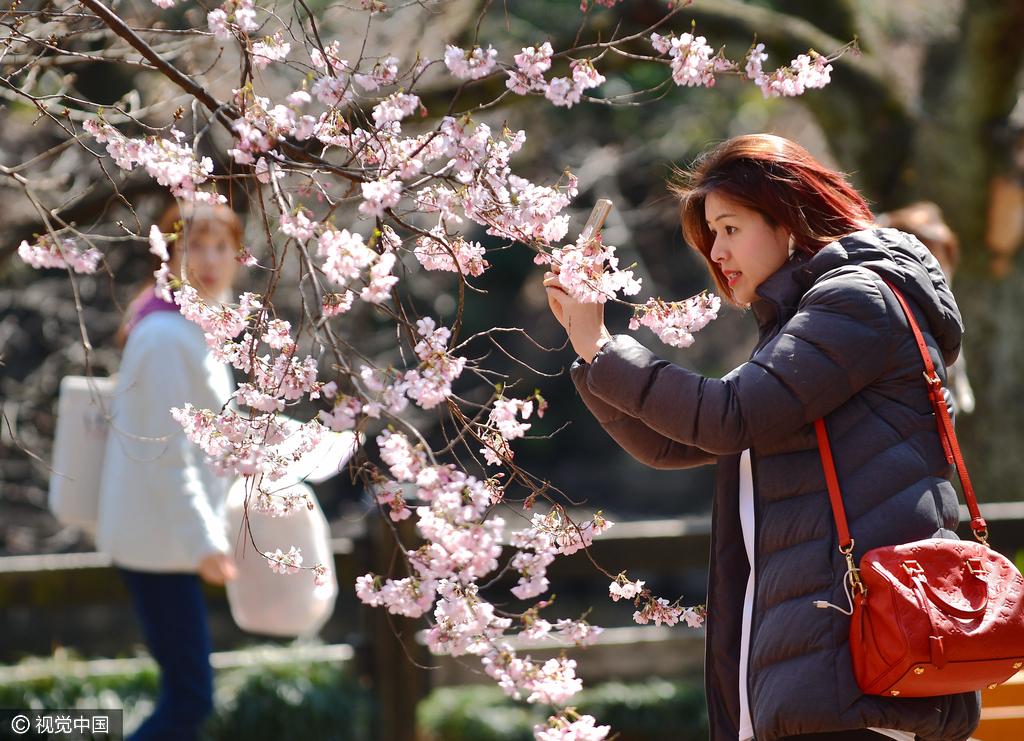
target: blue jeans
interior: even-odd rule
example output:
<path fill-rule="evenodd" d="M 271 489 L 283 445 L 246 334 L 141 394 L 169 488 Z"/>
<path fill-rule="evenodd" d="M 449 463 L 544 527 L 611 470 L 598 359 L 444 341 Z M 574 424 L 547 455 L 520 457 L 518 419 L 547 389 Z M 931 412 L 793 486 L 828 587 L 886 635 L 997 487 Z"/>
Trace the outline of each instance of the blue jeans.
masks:
<path fill-rule="evenodd" d="M 149 652 L 160 667 L 160 690 L 155 710 L 130 737 L 128 741 L 196 741 L 199 737 L 201 725 L 213 710 L 213 677 L 209 659 L 211 644 L 205 605 L 198 575 L 191 573 L 163 573 L 135 571 L 118 567 L 119 572 L 132 598 Z"/>

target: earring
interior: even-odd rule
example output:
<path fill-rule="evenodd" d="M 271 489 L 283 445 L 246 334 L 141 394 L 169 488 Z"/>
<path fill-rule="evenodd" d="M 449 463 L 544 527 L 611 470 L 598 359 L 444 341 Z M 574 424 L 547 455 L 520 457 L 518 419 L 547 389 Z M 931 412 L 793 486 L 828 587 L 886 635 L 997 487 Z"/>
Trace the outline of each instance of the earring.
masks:
<path fill-rule="evenodd" d="M 791 233 L 788 238 L 788 255 L 791 259 L 795 252 L 795 243 L 794 238 Z"/>

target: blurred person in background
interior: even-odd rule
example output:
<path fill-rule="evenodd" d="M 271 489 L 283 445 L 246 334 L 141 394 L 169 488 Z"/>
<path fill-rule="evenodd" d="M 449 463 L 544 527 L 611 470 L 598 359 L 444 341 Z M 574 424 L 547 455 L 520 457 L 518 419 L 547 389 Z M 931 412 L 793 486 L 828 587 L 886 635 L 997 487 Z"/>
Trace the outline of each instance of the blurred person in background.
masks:
<path fill-rule="evenodd" d="M 915 235 L 936 258 L 944 274 L 947 283 L 951 284 L 960 259 L 959 240 L 945 221 L 940 208 L 933 202 L 922 201 L 878 216 L 877 225 L 885 227 L 891 227 Z M 956 410 L 964 414 L 973 413 L 975 406 L 975 398 L 967 373 L 964 353 L 962 348 L 959 357 L 947 368 L 950 389 L 953 395 Z"/>
<path fill-rule="evenodd" d="M 855 680 L 849 646 L 848 567 L 839 547 L 813 422 L 825 418 L 840 473 L 857 563 L 869 549 L 936 537 L 954 539 L 960 511 L 923 374 L 922 359 L 908 321 L 888 280 L 906 297 L 920 325 L 939 377 L 958 356 L 963 329 L 959 310 L 936 259 L 918 239 L 901 231 L 876 227 L 867 203 L 842 175 L 821 165 L 800 145 L 775 135 L 750 135 L 729 139 L 705 154 L 670 187 L 680 201 L 684 237 L 704 257 L 723 300 L 752 311 L 760 336 L 749 360 L 720 378 L 706 377 L 660 358 L 628 334 L 611 335 L 604 324 L 604 304 L 579 302 L 563 289 L 556 265 L 544 278 L 550 307 L 578 355 L 570 372 L 585 405 L 616 442 L 642 463 L 664 470 L 716 463 L 707 605 L 705 685 L 712 741 L 885 741 L 964 741 L 980 722 L 978 692 L 916 698 L 864 694 Z"/>
<path fill-rule="evenodd" d="M 214 359 L 199 327 L 180 314 L 178 305 L 165 300 L 152 282 L 143 288 L 128 308 L 120 335 L 124 348 L 111 410 L 113 419 L 103 468 L 97 538 L 97 549 L 110 554 L 132 598 L 149 651 L 160 668 L 160 693 L 154 711 L 130 737 L 136 741 L 186 741 L 199 738 L 200 726 L 213 710 L 213 677 L 209 659 L 211 642 L 200 580 L 220 586 L 238 573 L 231 557 L 225 517 L 226 496 L 231 480 L 217 475 L 204 461 L 202 451 L 190 443 L 169 410 L 190 403 L 199 408 L 221 409 L 235 390 L 230 368 Z M 167 238 L 168 270 L 173 276 L 186 279 L 210 305 L 230 299 L 242 249 L 243 227 L 237 215 L 226 205 L 170 204 L 157 225 Z"/>

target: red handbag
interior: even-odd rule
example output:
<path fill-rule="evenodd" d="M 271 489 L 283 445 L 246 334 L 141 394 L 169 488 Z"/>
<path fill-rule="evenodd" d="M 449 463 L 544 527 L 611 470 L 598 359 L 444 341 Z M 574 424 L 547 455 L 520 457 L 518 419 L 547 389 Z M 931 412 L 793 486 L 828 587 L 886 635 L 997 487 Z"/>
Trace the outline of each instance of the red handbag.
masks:
<path fill-rule="evenodd" d="M 920 330 L 903 295 L 887 281 L 905 313 L 924 362 L 925 377 L 947 461 L 957 467 L 971 518 L 970 526 L 978 542 L 935 538 L 876 548 L 865 553 L 858 569 L 853 558 L 854 543 L 849 530 L 824 420 L 814 422 L 841 552 L 848 564 L 847 584 L 852 596 L 852 614 L 849 639 L 854 675 L 861 690 L 866 694 L 905 697 L 929 697 L 991 688 L 1009 679 L 1024 666 L 1024 578 L 1011 561 L 987 545 L 988 532 L 972 488 L 946 404 L 941 383 Z"/>

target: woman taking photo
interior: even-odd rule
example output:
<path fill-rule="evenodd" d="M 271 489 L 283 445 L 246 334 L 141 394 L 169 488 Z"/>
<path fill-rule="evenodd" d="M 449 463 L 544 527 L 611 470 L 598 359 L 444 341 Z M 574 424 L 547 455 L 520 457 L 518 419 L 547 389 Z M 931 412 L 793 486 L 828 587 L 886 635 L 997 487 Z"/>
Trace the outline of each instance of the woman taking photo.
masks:
<path fill-rule="evenodd" d="M 200 328 L 181 315 L 177 305 L 163 300 L 151 284 L 130 304 L 121 333 L 126 340 L 111 412 L 113 420 L 104 463 L 97 534 L 97 549 L 110 554 L 132 598 L 149 651 L 161 669 L 161 687 L 155 711 L 131 737 L 135 741 L 184 741 L 198 738 L 202 722 L 213 710 L 213 677 L 209 660 L 210 639 L 200 580 L 219 586 L 236 575 L 226 526 L 225 505 L 230 478 L 217 476 L 173 419 L 169 409 L 190 403 L 201 408 L 221 409 L 235 389 L 229 367 L 213 359 Z M 157 224 L 162 233 L 177 235 L 168 241 L 170 273 L 185 277 L 208 304 L 229 299 L 242 245 L 242 225 L 228 206 L 179 206 L 172 204 Z"/>
<path fill-rule="evenodd" d="M 848 642 L 850 617 L 825 603 L 846 607 L 846 562 L 836 547 L 837 537 L 813 423 L 824 417 L 835 456 L 857 560 L 875 547 L 935 537 L 954 538 L 960 512 L 922 372 L 922 358 L 889 280 L 909 300 L 941 379 L 958 353 L 963 329 L 959 312 L 937 262 L 917 239 L 896 230 L 875 228 L 867 202 L 837 173 L 822 166 L 799 145 L 777 136 L 753 135 L 730 139 L 704 155 L 672 190 L 680 199 L 684 237 L 704 258 L 724 300 L 752 310 L 760 334 L 749 360 L 719 379 L 707 377 L 660 359 L 628 334 L 611 335 L 603 324 L 603 304 L 580 304 L 559 287 L 557 269 L 545 277 L 549 303 L 579 356 L 570 373 L 586 405 L 617 443 L 643 463 L 663 470 L 717 463 L 708 590 L 705 677 L 711 739 L 718 741 L 925 739 L 929 741 L 964 741 L 978 724 L 980 710 L 977 692 L 912 699 L 863 694 L 854 679 Z"/>

